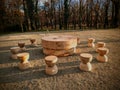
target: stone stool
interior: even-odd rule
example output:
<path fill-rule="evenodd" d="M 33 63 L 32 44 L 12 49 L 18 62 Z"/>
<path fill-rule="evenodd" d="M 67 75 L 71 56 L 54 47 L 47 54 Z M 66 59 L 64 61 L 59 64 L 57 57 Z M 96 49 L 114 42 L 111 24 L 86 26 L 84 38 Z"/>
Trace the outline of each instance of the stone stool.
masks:
<path fill-rule="evenodd" d="M 46 69 L 45 68 L 46 74 L 51 75 L 57 74 L 58 70 L 58 69 L 56 65 L 58 58 L 55 56 L 54 56 L 50 55 L 52 56 L 47 56 L 45 57 Z"/>
<path fill-rule="evenodd" d="M 106 44 L 103 42 L 97 42 L 96 51 L 96 53 L 97 51 L 98 53 L 97 48 L 99 48 L 105 47 Z"/>
<path fill-rule="evenodd" d="M 25 43 L 23 42 L 18 42 L 18 46 L 20 47 L 21 51 L 25 51 L 26 50 L 25 45 Z"/>
<path fill-rule="evenodd" d="M 92 56 L 91 54 L 86 53 L 82 53 L 81 55 L 80 53 L 80 58 L 81 62 L 79 68 L 84 71 L 91 71 L 92 70 L 92 66 L 90 62 L 91 62 L 93 57 Z"/>
<path fill-rule="evenodd" d="M 95 43 L 95 39 L 93 38 L 88 38 L 88 47 L 90 47 L 94 48 L 95 46 L 94 41 Z"/>
<path fill-rule="evenodd" d="M 28 61 L 29 57 L 29 53 L 20 53 L 18 54 L 17 55 L 18 59 L 21 61 L 18 66 L 20 70 L 24 70 L 30 68 L 31 66 L 30 62 Z"/>
<path fill-rule="evenodd" d="M 32 46 L 37 46 L 36 41 L 37 40 L 32 38 L 30 39 L 31 45 Z"/>
<path fill-rule="evenodd" d="M 17 55 L 20 51 L 20 48 L 18 47 L 14 47 L 10 48 L 12 54 L 11 57 L 13 59 L 17 59 Z"/>
<path fill-rule="evenodd" d="M 107 62 L 108 61 L 108 57 L 106 55 L 109 51 L 109 49 L 105 48 L 98 48 L 97 50 L 99 54 L 97 57 L 97 60 L 101 62 Z"/>

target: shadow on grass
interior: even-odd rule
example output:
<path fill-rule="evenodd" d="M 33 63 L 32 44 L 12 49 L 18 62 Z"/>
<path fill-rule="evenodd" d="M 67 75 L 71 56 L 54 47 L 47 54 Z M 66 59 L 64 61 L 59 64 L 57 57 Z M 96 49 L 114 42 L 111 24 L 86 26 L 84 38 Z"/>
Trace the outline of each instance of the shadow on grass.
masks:
<path fill-rule="evenodd" d="M 24 52 L 28 52 L 30 55 L 29 61 L 30 59 L 30 61 L 33 60 L 37 60 L 42 59 L 46 56 L 43 54 L 42 48 L 40 47 L 35 47 L 29 48 L 25 47 L 28 49 Z M 6 50 L 8 51 L 0 51 L 0 58 L 3 60 L 0 60 L 0 64 L 10 63 L 17 62 L 18 62 L 18 60 L 14 60 L 9 57 L 11 57 L 11 53 L 10 50 Z"/>
<path fill-rule="evenodd" d="M 0 48 L 0 52 L 6 52 L 10 51 L 10 48 L 13 47 L 17 47 L 17 44 L 13 46 L 1 47 Z M 30 45 L 25 45 L 26 49 L 29 49 L 27 50 L 34 48 L 41 48 L 42 47 L 41 44 L 38 44 L 38 46 L 32 46 L 29 44 Z"/>
<path fill-rule="evenodd" d="M 35 79 L 46 78 L 53 77 L 49 75 L 46 75 L 45 72 L 45 66 L 40 66 L 42 67 L 35 67 L 24 71 L 20 71 L 17 67 L 6 68 L 0 69 L 0 83 L 6 83 L 17 82 L 29 80 Z M 69 74 L 81 73 L 84 71 L 82 71 L 78 68 L 79 64 L 78 61 L 74 61 L 76 62 L 61 63 L 57 65 L 59 70 L 57 74 L 53 76 L 55 76 L 56 77 Z M 59 67 L 63 67 L 66 66 L 66 68 L 62 69 Z M 69 67 L 69 66 L 73 66 L 74 67 Z"/>
<path fill-rule="evenodd" d="M 0 40 L 0 43 L 5 42 L 17 41 L 25 41 L 30 39 L 13 39 L 11 40 Z"/>

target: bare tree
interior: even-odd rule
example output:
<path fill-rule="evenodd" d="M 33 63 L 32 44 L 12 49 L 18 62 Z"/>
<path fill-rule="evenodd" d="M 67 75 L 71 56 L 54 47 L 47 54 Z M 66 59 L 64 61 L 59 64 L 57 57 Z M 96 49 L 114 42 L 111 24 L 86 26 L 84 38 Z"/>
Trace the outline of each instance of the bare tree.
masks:
<path fill-rule="evenodd" d="M 105 14 L 104 17 L 105 15 L 104 22 L 104 27 L 105 29 L 108 25 L 108 10 L 110 2 L 110 0 L 108 0 L 106 1 L 104 7 L 105 5 Z"/>
<path fill-rule="evenodd" d="M 68 18 L 69 18 L 69 2 L 68 2 L 69 0 L 64 0 L 64 29 L 68 29 Z M 70 0 L 70 1 L 72 1 Z"/>
<path fill-rule="evenodd" d="M 97 3 L 96 3 L 94 8 L 95 12 L 95 20 L 94 25 L 96 29 L 98 28 L 98 24 L 99 12 L 99 8 L 100 8 L 98 0 L 97 1 Z"/>
<path fill-rule="evenodd" d="M 0 19 L 1 17 L 0 24 L 0 28 L 3 33 L 4 31 L 4 26 L 5 28 L 4 23 L 5 12 L 6 14 L 5 9 L 5 0 L 0 0 Z"/>
<path fill-rule="evenodd" d="M 112 2 L 112 23 L 113 27 L 117 27 L 120 26 L 120 0 L 111 0 Z"/>

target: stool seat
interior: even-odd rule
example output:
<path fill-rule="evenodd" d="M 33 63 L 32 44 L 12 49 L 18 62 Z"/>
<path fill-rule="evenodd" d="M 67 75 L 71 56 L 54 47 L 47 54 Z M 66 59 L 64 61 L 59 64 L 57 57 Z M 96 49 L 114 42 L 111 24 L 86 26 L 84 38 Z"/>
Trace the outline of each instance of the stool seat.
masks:
<path fill-rule="evenodd" d="M 88 42 L 91 43 L 95 42 L 95 39 L 93 38 L 88 38 Z"/>
<path fill-rule="evenodd" d="M 23 48 L 25 45 L 25 43 L 23 42 L 18 42 L 18 46 L 21 48 Z"/>
<path fill-rule="evenodd" d="M 88 59 L 92 57 L 92 55 L 87 53 L 83 53 L 79 55 L 83 58 L 87 58 Z"/>
<path fill-rule="evenodd" d="M 23 62 L 28 60 L 29 58 L 29 53 L 21 53 L 17 54 L 18 59 L 22 61 L 20 62 L 23 63 Z"/>
<path fill-rule="evenodd" d="M 92 60 L 92 55 L 87 53 L 83 53 L 81 54 L 80 55 L 81 61 L 86 64 L 87 62 L 91 62 Z"/>
<path fill-rule="evenodd" d="M 106 48 L 98 48 L 97 50 L 100 55 L 102 56 L 108 53 L 110 51 Z"/>
<path fill-rule="evenodd" d="M 106 44 L 103 42 L 97 42 L 97 47 L 105 47 Z"/>
<path fill-rule="evenodd" d="M 31 38 L 30 41 L 32 43 L 34 43 L 36 40 L 37 39 Z"/>
<path fill-rule="evenodd" d="M 20 48 L 18 47 L 11 47 L 10 49 L 13 54 L 17 54 L 20 50 Z"/>
<path fill-rule="evenodd" d="M 46 64 L 51 67 L 55 65 L 58 59 L 56 56 L 50 55 L 52 56 L 46 56 L 45 59 Z"/>

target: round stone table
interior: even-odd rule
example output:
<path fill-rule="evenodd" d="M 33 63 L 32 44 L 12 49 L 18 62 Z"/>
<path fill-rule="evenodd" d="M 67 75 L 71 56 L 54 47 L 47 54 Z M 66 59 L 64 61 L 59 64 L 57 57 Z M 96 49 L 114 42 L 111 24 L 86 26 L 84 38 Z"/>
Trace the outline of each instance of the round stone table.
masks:
<path fill-rule="evenodd" d="M 76 52 L 77 41 L 77 37 L 70 35 L 49 35 L 51 36 L 46 36 L 42 37 L 41 41 L 43 49 L 43 53 L 47 55 L 63 56 L 67 56 L 72 54 Z"/>

